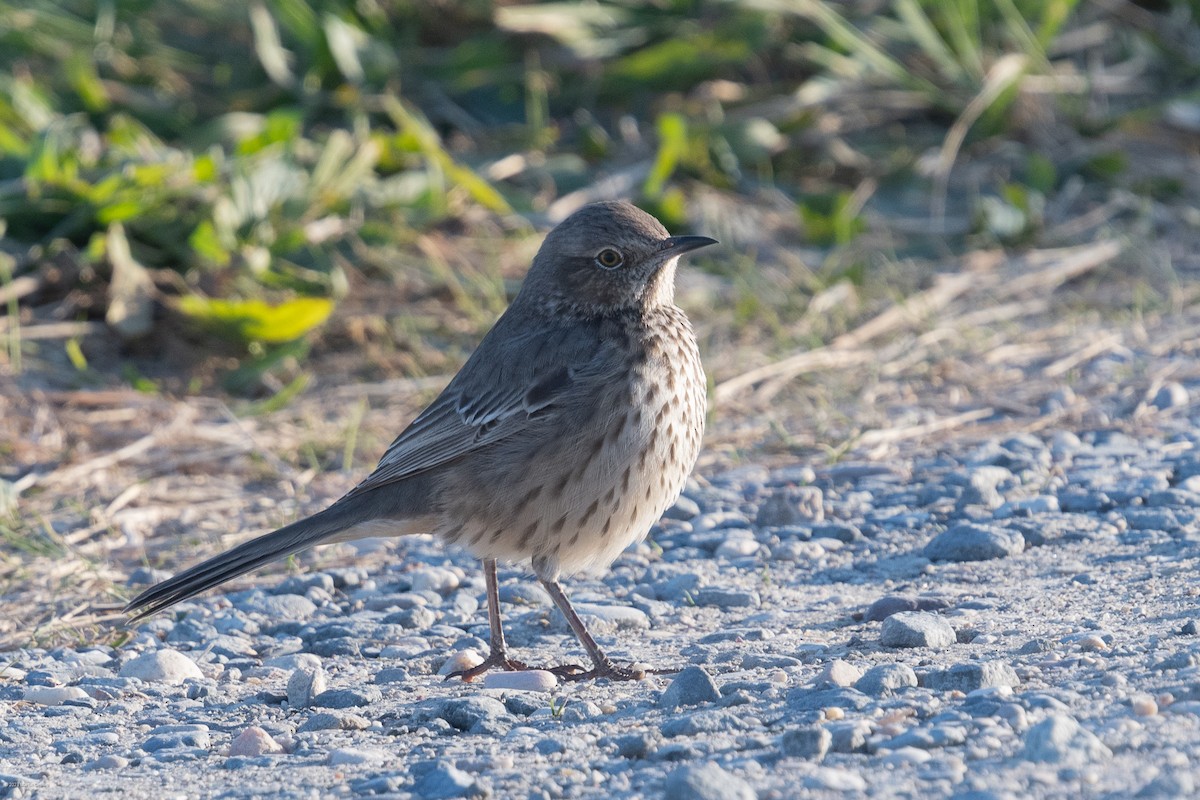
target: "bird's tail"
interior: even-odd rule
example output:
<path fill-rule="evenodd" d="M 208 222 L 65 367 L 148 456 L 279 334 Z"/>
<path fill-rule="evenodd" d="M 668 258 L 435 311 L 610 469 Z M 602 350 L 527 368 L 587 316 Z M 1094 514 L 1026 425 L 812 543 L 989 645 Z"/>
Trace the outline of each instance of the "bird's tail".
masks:
<path fill-rule="evenodd" d="M 431 519 L 420 512 L 426 509 L 401 508 L 380 494 L 372 492 L 344 498 L 321 512 L 249 541 L 186 570 L 145 590 L 127 604 L 125 612 L 136 612 L 129 622 L 137 622 L 155 613 L 267 564 L 319 544 L 373 536 L 406 534 L 429 530 Z"/>

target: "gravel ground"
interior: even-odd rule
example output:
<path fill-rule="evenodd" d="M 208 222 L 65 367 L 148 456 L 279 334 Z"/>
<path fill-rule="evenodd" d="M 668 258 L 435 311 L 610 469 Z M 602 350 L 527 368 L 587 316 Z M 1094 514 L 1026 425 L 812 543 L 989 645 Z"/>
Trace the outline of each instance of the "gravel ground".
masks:
<path fill-rule="evenodd" d="M 264 588 L 205 598 L 147 622 L 121 649 L 91 646 L 0 653 L 0 797 L 245 797 L 262 796 L 787 798 L 792 797 L 1176 797 L 1193 793 L 1200 777 L 1200 583 L 1200 437 L 1184 413 L 1188 390 L 1174 385 L 1154 402 L 1166 411 L 1131 435 L 1117 430 L 1047 431 L 967 444 L 927 445 L 891 462 L 844 462 L 826 467 L 742 468 L 693 483 L 644 544 L 629 549 L 606 575 L 574 578 L 566 586 L 603 646 L 617 659 L 683 671 L 630 683 L 557 684 L 548 673 L 502 674 L 469 685 L 439 676 L 487 651 L 482 577 L 472 559 L 421 536 L 405 540 L 394 550 L 363 541 L 357 566 L 264 581 Z M 545 665 L 578 661 L 583 654 L 545 595 L 526 573 L 501 572 L 507 631 L 516 657 Z M 164 576 L 143 569 L 131 581 L 142 584 Z"/>

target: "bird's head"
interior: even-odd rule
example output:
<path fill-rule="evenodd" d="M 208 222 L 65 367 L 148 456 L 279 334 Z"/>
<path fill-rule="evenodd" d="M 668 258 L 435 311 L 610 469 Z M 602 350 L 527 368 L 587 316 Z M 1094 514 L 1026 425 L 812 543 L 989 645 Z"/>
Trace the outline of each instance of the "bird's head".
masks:
<path fill-rule="evenodd" d="M 577 309 L 581 313 L 602 313 L 628 309 L 648 309 L 673 302 L 675 268 L 680 254 L 716 243 L 714 239 L 702 236 L 671 236 L 657 219 L 629 203 L 620 201 L 606 201 L 587 205 L 574 212 L 549 233 L 535 258 L 518 300 Z"/>

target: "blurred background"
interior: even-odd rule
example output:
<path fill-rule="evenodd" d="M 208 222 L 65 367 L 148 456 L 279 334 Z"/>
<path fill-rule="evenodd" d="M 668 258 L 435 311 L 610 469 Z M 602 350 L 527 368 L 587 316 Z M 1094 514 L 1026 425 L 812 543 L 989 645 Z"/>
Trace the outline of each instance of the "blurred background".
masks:
<path fill-rule="evenodd" d="M 679 299 L 696 323 L 712 384 L 710 434 L 701 472 L 767 461 L 887 457 L 905 442 L 1118 421 L 1190 405 L 1199 321 L 1192 312 L 1200 266 L 1200 31 L 1197 0 L 744 0 L 638 0 L 525 4 L 492 0 L 276 0 L 238 5 L 214 0 L 0 2 L 0 554 L 14 563 L 71 552 L 93 567 L 123 545 L 145 560 L 144 536 L 189 531 L 198 550 L 214 549 L 220 536 L 295 516 L 248 500 L 282 491 L 319 503 L 347 487 L 455 370 L 512 297 L 544 231 L 586 201 L 618 197 L 638 202 L 676 233 L 704 233 L 722 240 L 681 271 Z M 213 522 L 208 540 L 181 507 Z"/>

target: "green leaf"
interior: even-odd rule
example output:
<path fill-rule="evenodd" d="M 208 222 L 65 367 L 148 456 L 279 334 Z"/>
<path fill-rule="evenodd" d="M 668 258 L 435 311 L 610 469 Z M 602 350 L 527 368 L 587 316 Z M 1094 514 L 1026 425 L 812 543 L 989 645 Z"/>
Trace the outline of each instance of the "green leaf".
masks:
<path fill-rule="evenodd" d="M 662 193 L 666 182 L 674 172 L 687 151 L 687 122 L 682 115 L 675 113 L 667 113 L 660 116 L 657 123 L 659 146 L 654 165 L 643 186 L 643 192 L 647 197 L 658 198 Z"/>
<path fill-rule="evenodd" d="M 225 300 L 204 298 L 197 295 L 190 295 L 179 298 L 178 307 L 182 313 L 202 324 L 245 341 L 255 340 L 270 343 L 288 342 L 299 338 L 309 331 L 325 322 L 334 307 L 332 301 L 324 298 L 298 298 L 273 306 L 259 300 Z"/>
<path fill-rule="evenodd" d="M 68 79 L 86 109 L 92 112 L 97 113 L 106 111 L 109 106 L 109 96 L 95 69 L 95 66 L 89 58 L 81 55 L 76 55 L 67 62 L 67 71 Z"/>
<path fill-rule="evenodd" d="M 189 238 L 189 245 L 200 257 L 219 265 L 224 265 L 228 263 L 231 255 L 229 249 L 224 246 L 220 236 L 211 220 L 203 220 L 193 231 Z"/>

